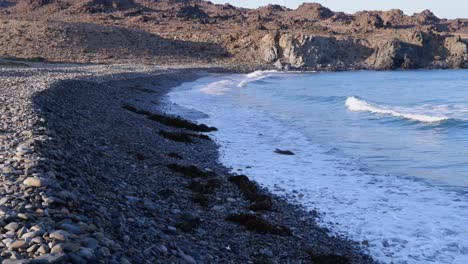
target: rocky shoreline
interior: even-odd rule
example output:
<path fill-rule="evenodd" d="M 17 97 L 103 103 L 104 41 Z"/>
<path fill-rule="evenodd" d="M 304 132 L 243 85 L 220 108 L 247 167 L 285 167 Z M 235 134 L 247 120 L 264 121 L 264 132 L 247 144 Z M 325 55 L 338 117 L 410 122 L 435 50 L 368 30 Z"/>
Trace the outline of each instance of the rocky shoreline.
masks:
<path fill-rule="evenodd" d="M 87 66 L 35 64 L 31 67 L 0 67 L 0 226 L 0 258 L 3 263 L 375 263 L 357 243 L 332 236 L 327 230 L 317 226 L 314 214 L 269 193 L 242 175 L 231 175 L 226 168 L 217 162 L 217 145 L 202 133 L 215 129 L 166 115 L 161 111 L 160 98 L 172 88 L 186 81 L 194 80 L 210 72 L 229 71 L 224 69 L 170 69 L 145 66 Z"/>

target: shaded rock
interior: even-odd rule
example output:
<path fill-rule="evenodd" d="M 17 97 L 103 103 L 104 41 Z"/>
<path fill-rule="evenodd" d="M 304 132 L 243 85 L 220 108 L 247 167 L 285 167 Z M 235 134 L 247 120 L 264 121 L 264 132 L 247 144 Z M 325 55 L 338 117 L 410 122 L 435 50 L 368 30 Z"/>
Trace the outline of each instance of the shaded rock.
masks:
<path fill-rule="evenodd" d="M 202 10 L 198 5 L 186 5 L 188 6 L 183 6 L 179 11 L 177 15 L 179 17 L 191 19 L 196 19 L 207 18 L 209 17 L 207 13 Z"/>
<path fill-rule="evenodd" d="M 424 51 L 423 47 L 407 43 L 397 40 L 393 39 L 388 41 L 383 41 L 378 44 L 373 55 L 366 61 L 373 68 L 381 70 L 391 69 L 406 68 L 404 69 L 420 67 L 424 65 L 423 61 L 421 60 L 425 58 L 419 55 Z"/>
<path fill-rule="evenodd" d="M 54 253 L 50 254 L 45 254 L 36 258 L 37 259 L 31 260 L 31 264 L 57 264 L 64 263 L 68 261 L 68 257 L 67 254 L 63 253 Z"/>
<path fill-rule="evenodd" d="M 347 264 L 351 263 L 349 258 L 345 256 L 342 256 L 334 254 L 318 254 L 311 250 L 308 253 L 311 261 L 312 259 L 313 263 L 321 264 Z"/>
<path fill-rule="evenodd" d="M 255 215 L 247 214 L 230 214 L 226 219 L 230 221 L 234 222 L 247 228 L 248 230 L 263 234 L 268 233 L 276 235 L 287 236 L 292 235 L 291 231 L 285 226 L 276 225 L 272 224 L 265 220 Z"/>
<path fill-rule="evenodd" d="M 218 180 L 216 179 L 212 179 L 206 182 L 195 181 L 191 182 L 189 186 L 187 187 L 190 189 L 194 192 L 205 194 L 212 194 L 221 184 L 222 183 Z"/>
<path fill-rule="evenodd" d="M 177 164 L 171 164 L 166 167 L 173 171 L 176 172 L 180 173 L 188 177 L 193 178 L 205 178 L 209 177 L 214 176 L 214 173 L 210 171 L 204 171 L 193 165 L 189 166 L 185 166 Z"/>
<path fill-rule="evenodd" d="M 270 197 L 266 195 L 261 194 L 259 188 L 254 182 L 250 181 L 248 177 L 244 175 L 237 176 L 231 176 L 227 179 L 238 187 L 245 197 L 253 203 L 250 207 L 251 210 L 258 211 L 267 211 L 271 210 L 272 206 L 272 202 Z"/>
<path fill-rule="evenodd" d="M 63 230 L 58 230 L 49 234 L 49 237 L 58 241 L 66 241 L 68 239 L 69 235 L 69 233 Z"/>
<path fill-rule="evenodd" d="M 181 215 L 181 222 L 177 224 L 177 226 L 176 227 L 184 232 L 189 232 L 196 228 L 200 225 L 201 221 L 199 216 L 198 215 L 194 213 L 186 212 Z"/>
<path fill-rule="evenodd" d="M 190 121 L 181 118 L 168 116 L 159 114 L 152 113 L 148 111 L 144 110 L 140 110 L 135 107 L 127 104 L 122 107 L 131 112 L 147 116 L 148 119 L 158 122 L 165 125 L 177 128 L 182 128 L 194 131 L 201 132 L 208 132 L 217 131 L 217 128 L 213 127 L 209 127 L 204 124 L 196 124 Z"/>
<path fill-rule="evenodd" d="M 284 155 L 295 155 L 292 151 L 286 150 L 284 150 L 276 149 L 275 152 L 276 153 Z"/>
<path fill-rule="evenodd" d="M 183 132 L 170 132 L 161 130 L 158 134 L 168 139 L 179 142 L 189 143 L 193 143 L 192 137 L 193 138 L 198 138 L 206 140 L 211 140 L 208 136 L 200 134 L 196 134 Z"/>
<path fill-rule="evenodd" d="M 180 160 L 184 158 L 180 155 L 174 152 L 170 152 L 172 153 L 168 153 L 167 155 L 172 158 L 179 159 L 180 159 Z"/>

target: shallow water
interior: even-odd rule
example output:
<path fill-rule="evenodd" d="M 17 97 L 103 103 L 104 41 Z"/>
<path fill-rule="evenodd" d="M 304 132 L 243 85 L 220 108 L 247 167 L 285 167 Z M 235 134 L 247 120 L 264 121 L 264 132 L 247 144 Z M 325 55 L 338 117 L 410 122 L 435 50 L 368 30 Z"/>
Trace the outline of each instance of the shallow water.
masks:
<path fill-rule="evenodd" d="M 468 263 L 468 71 L 448 71 L 360 72 L 288 74 L 273 72 L 257 72 L 247 75 L 220 75 L 204 78 L 192 83 L 186 83 L 169 94 L 169 100 L 178 105 L 170 108 L 174 112 L 221 129 L 212 135 L 221 146 L 221 161 L 235 171 L 248 175 L 274 192 L 284 195 L 310 209 L 319 209 L 321 224 L 338 233 L 359 241 L 368 241 L 368 251 L 378 259 L 387 263 Z M 294 156 L 280 155 L 274 152 L 276 148 L 295 152 Z"/>

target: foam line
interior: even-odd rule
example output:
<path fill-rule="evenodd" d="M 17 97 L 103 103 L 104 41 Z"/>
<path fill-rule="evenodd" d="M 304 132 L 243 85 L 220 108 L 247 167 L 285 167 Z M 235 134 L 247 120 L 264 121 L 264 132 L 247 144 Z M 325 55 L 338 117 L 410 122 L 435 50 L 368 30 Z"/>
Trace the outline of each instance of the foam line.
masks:
<path fill-rule="evenodd" d="M 436 122 L 440 122 L 448 120 L 449 118 L 442 116 L 434 116 L 423 114 L 414 113 L 406 112 L 399 111 L 386 106 L 381 106 L 372 102 L 364 100 L 354 96 L 352 96 L 347 98 L 345 105 L 347 106 L 349 110 L 354 111 L 361 111 L 374 113 L 379 114 L 392 115 L 392 116 L 404 118 L 421 122 L 432 123 Z"/>

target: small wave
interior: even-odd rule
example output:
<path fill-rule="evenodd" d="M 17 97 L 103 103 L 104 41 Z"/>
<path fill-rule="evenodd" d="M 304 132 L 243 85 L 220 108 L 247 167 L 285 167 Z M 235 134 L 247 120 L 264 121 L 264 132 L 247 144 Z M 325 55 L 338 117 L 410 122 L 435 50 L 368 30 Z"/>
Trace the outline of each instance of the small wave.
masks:
<path fill-rule="evenodd" d="M 374 113 L 381 114 L 391 115 L 396 117 L 400 117 L 421 122 L 432 123 L 445 121 L 450 119 L 444 116 L 433 116 L 424 114 L 412 113 L 409 112 L 396 110 L 386 106 L 380 106 L 372 102 L 366 101 L 354 96 L 348 97 L 345 103 L 349 110 L 354 111 L 361 111 Z"/>
<path fill-rule="evenodd" d="M 275 74 L 279 73 L 279 71 L 274 70 L 270 70 L 268 71 L 257 71 L 247 74 L 243 80 L 241 80 L 237 86 L 240 87 L 244 87 L 249 83 L 257 81 L 270 77 Z"/>
<path fill-rule="evenodd" d="M 199 90 L 204 93 L 206 94 L 213 95 L 223 95 L 229 92 L 233 84 L 234 83 L 230 80 L 221 80 L 223 81 L 219 81 L 211 83 L 210 83 L 204 86 L 200 89 Z"/>

